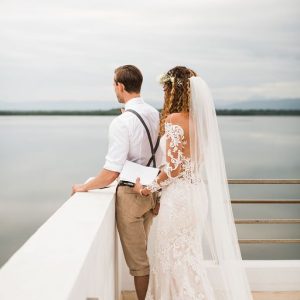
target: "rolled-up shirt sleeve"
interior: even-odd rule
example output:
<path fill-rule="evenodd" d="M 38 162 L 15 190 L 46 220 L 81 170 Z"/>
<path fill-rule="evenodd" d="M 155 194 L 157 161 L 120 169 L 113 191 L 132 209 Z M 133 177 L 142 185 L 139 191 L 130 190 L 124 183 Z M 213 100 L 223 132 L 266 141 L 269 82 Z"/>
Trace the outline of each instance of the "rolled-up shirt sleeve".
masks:
<path fill-rule="evenodd" d="M 103 168 L 108 170 L 117 172 L 121 172 L 127 158 L 129 150 L 129 136 L 128 129 L 125 124 L 121 119 L 117 117 L 111 123 L 109 129 L 109 138 L 108 151 L 105 157 L 105 163 Z"/>

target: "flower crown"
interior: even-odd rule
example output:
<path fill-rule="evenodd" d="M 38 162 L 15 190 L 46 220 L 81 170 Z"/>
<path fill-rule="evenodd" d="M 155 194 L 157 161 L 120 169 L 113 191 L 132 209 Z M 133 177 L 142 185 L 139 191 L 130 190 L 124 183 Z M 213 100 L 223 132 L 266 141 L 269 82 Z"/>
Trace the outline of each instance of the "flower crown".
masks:
<path fill-rule="evenodd" d="M 161 85 L 165 84 L 165 83 L 170 81 L 172 84 L 172 86 L 175 82 L 175 76 L 172 76 L 166 73 L 164 73 L 158 76 L 158 81 Z M 177 85 L 181 85 L 183 84 L 183 80 L 178 78 L 176 78 L 176 83 Z"/>

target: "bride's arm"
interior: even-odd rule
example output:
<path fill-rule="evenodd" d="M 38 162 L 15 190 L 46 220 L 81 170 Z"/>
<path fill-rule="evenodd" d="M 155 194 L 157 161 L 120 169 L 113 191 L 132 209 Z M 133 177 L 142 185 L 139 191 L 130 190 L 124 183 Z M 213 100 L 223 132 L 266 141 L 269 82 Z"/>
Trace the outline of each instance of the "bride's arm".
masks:
<path fill-rule="evenodd" d="M 160 189 L 164 186 L 168 185 L 175 178 L 181 173 L 181 167 L 183 146 L 182 142 L 183 142 L 184 133 L 183 128 L 174 122 L 172 124 L 170 121 L 170 115 L 166 120 L 165 126 L 166 148 L 166 163 L 164 167 L 159 174 L 152 183 L 143 188 L 141 186 L 138 179 L 135 187 L 135 191 L 139 192 L 143 195 L 147 195 Z"/>

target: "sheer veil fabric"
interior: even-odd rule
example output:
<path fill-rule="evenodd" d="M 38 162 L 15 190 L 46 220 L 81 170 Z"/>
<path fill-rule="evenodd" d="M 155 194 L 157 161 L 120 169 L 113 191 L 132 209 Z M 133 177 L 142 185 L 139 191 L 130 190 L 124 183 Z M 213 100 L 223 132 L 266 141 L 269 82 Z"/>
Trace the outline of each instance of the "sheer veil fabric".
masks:
<path fill-rule="evenodd" d="M 190 78 L 190 90 L 191 94 L 190 101 L 189 125 L 191 166 L 197 183 L 193 185 L 192 202 L 194 206 L 193 211 L 195 215 L 193 217 L 199 221 L 196 224 L 199 238 L 199 242 L 202 246 L 202 253 L 200 253 L 203 268 L 206 272 L 209 280 L 212 284 L 214 294 L 211 299 L 234 300 L 247 300 L 253 299 L 240 251 L 239 243 L 232 210 L 222 147 L 217 120 L 216 112 L 212 96 L 206 83 L 200 76 L 194 76 Z"/>

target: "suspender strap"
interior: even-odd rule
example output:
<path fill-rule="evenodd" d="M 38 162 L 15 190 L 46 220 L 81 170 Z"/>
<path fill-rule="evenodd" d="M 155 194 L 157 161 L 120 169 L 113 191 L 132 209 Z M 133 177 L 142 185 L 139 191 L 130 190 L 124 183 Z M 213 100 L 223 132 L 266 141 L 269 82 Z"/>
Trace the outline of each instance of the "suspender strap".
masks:
<path fill-rule="evenodd" d="M 160 140 L 160 136 L 158 136 L 156 144 L 153 150 L 153 153 L 150 159 L 147 164 L 148 167 L 150 165 L 151 163 L 153 159 L 153 166 L 156 167 L 155 154 L 158 148 Z"/>
<path fill-rule="evenodd" d="M 150 146 L 151 150 L 151 154 L 152 154 L 150 159 L 147 164 L 147 166 L 151 166 L 150 165 L 153 160 L 153 166 L 156 167 L 155 154 L 158 148 L 160 139 L 160 136 L 158 136 L 157 141 L 155 147 L 153 147 L 153 143 L 151 137 L 150 132 L 145 122 L 139 113 L 138 114 L 135 110 L 129 109 L 125 110 L 134 113 L 139 119 L 143 125 L 146 130 Z"/>

